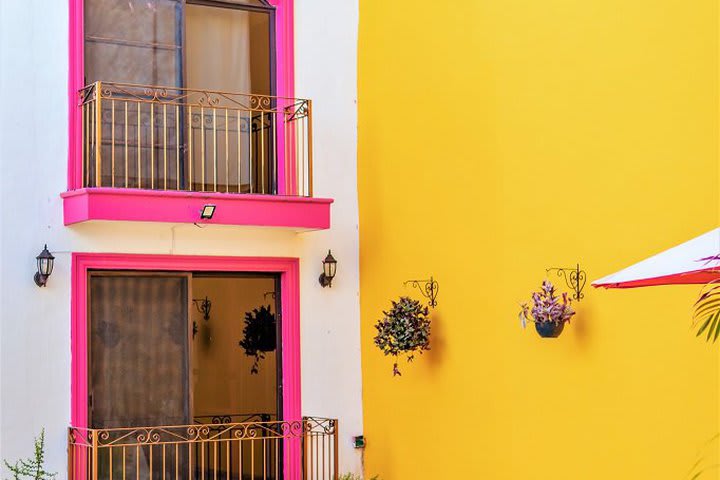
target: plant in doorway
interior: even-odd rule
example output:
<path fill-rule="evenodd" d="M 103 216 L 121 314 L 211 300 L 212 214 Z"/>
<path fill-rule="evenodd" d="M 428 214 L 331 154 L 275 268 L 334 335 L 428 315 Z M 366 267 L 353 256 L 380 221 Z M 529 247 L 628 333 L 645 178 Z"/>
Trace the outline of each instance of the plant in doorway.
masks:
<path fill-rule="evenodd" d="M 345 473 L 347 474 L 340 475 L 339 480 L 362 480 L 362 476 L 361 476 L 357 474 L 349 473 Z M 381 480 L 379 476 L 380 475 L 375 475 L 368 480 Z"/>
<path fill-rule="evenodd" d="M 14 480 L 30 479 L 37 480 L 53 480 L 57 475 L 57 473 L 51 473 L 45 470 L 45 431 L 42 429 L 39 436 L 34 439 L 34 452 L 33 456 L 26 459 L 21 459 L 12 464 L 5 461 L 3 462 L 11 474 Z"/>
<path fill-rule="evenodd" d="M 400 297 L 398 301 L 392 301 L 392 308 L 388 311 L 383 311 L 384 317 L 375 324 L 377 334 L 374 339 L 375 345 L 387 356 L 395 356 L 395 361 L 393 368 L 393 376 L 401 376 L 397 359 L 398 355 L 405 355 L 408 362 L 412 362 L 416 352 L 421 354 L 426 350 L 430 350 L 430 323 L 428 307 L 422 305 L 419 301 L 406 297 Z"/>
<path fill-rule="evenodd" d="M 555 287 L 550 281 L 544 280 L 540 290 L 531 294 L 532 307 L 527 303 L 521 304 L 521 309 L 519 315 L 520 320 L 523 328 L 525 328 L 528 321 L 533 322 L 538 333 L 542 337 L 551 338 L 558 337 L 563 330 L 565 323 L 569 323 L 570 319 L 575 313 L 571 305 L 571 301 L 568 297 L 567 293 L 562 293 L 559 298 L 555 293 Z"/>
<path fill-rule="evenodd" d="M 251 374 L 257 374 L 259 371 L 259 364 L 267 352 L 275 351 L 277 339 L 276 328 L 276 315 L 270 311 L 270 306 L 261 306 L 245 313 L 243 335 L 243 339 L 239 341 L 239 345 L 243 348 L 247 356 L 256 357 L 251 368 Z"/>

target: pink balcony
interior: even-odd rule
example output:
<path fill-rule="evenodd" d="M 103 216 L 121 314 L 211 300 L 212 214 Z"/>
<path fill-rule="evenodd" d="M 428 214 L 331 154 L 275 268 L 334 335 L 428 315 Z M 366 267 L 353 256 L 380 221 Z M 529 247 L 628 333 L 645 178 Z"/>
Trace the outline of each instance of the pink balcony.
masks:
<path fill-rule="evenodd" d="M 311 100 L 163 87 L 97 82 L 81 90 L 79 106 L 82 121 L 79 162 L 74 181 L 78 187 L 63 194 L 65 225 L 95 220 L 116 220 L 285 227 L 296 230 L 328 229 L 330 225 L 330 199 L 313 197 L 312 126 L 312 105 Z M 211 219 L 200 219 L 204 205 L 215 205 L 215 213 Z"/>

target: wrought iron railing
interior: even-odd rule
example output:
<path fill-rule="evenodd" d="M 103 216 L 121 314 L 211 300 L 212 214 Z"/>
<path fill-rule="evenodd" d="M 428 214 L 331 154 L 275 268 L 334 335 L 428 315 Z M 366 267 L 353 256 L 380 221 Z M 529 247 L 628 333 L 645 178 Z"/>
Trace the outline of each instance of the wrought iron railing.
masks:
<path fill-rule="evenodd" d="M 242 193 L 312 196 L 312 106 L 310 100 L 201 90 L 104 82 L 97 82 L 81 89 L 79 106 L 82 117 L 82 181 L 84 187 L 106 187 L 205 192 Z"/>
<path fill-rule="evenodd" d="M 231 423 L 262 422 L 268 422 L 277 420 L 277 416 L 273 413 L 261 412 L 263 413 L 237 413 L 225 414 L 197 415 L 193 416 L 194 423 L 198 424 L 221 425 Z"/>
<path fill-rule="evenodd" d="M 153 479 L 228 480 L 337 480 L 339 476 L 338 467 L 338 420 L 308 417 L 300 421 L 253 422 L 173 426 L 91 429 L 70 427 L 69 432 L 68 464 L 70 480 L 149 480 Z"/>

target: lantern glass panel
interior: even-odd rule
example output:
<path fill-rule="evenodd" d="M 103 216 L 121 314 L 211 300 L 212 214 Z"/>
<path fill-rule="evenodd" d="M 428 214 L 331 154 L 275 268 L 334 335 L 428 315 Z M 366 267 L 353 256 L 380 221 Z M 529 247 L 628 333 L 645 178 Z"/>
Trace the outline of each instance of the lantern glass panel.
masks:
<path fill-rule="evenodd" d="M 51 274 L 52 270 L 52 262 L 50 259 L 46 258 L 41 258 L 39 259 L 38 260 L 38 270 L 41 275 L 43 275 L 47 276 Z"/>

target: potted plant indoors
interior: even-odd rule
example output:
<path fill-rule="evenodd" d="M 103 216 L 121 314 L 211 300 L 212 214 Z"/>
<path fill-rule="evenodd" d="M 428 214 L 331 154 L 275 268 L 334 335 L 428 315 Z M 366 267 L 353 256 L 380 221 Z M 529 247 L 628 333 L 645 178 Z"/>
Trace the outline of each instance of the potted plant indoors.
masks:
<path fill-rule="evenodd" d="M 244 349 L 246 355 L 256 357 L 251 370 L 251 374 L 257 374 L 259 370 L 259 361 L 265 358 L 265 353 L 274 351 L 276 348 L 277 337 L 276 332 L 276 316 L 271 311 L 269 306 L 262 306 L 245 313 L 245 325 L 243 331 L 243 339 L 239 341 L 239 345 Z"/>
<path fill-rule="evenodd" d="M 533 322 L 538 333 L 541 337 L 550 338 L 554 338 L 559 336 L 563 330 L 565 325 L 575 313 L 571 305 L 571 300 L 568 298 L 567 293 L 562 293 L 559 298 L 555 293 L 555 286 L 549 281 L 544 279 L 540 291 L 531 293 L 532 308 L 528 303 L 521 304 L 521 310 L 519 316 L 524 329 L 528 321 Z"/>
<path fill-rule="evenodd" d="M 405 355 L 408 362 L 412 362 L 416 352 L 422 354 L 424 350 L 429 350 L 430 328 L 429 309 L 418 301 L 407 297 L 400 297 L 398 301 L 392 301 L 392 309 L 383 312 L 384 317 L 375 324 L 377 334 L 374 339 L 375 345 L 387 356 L 395 356 L 395 361 L 393 368 L 393 376 L 401 376 L 397 359 L 398 355 Z"/>

